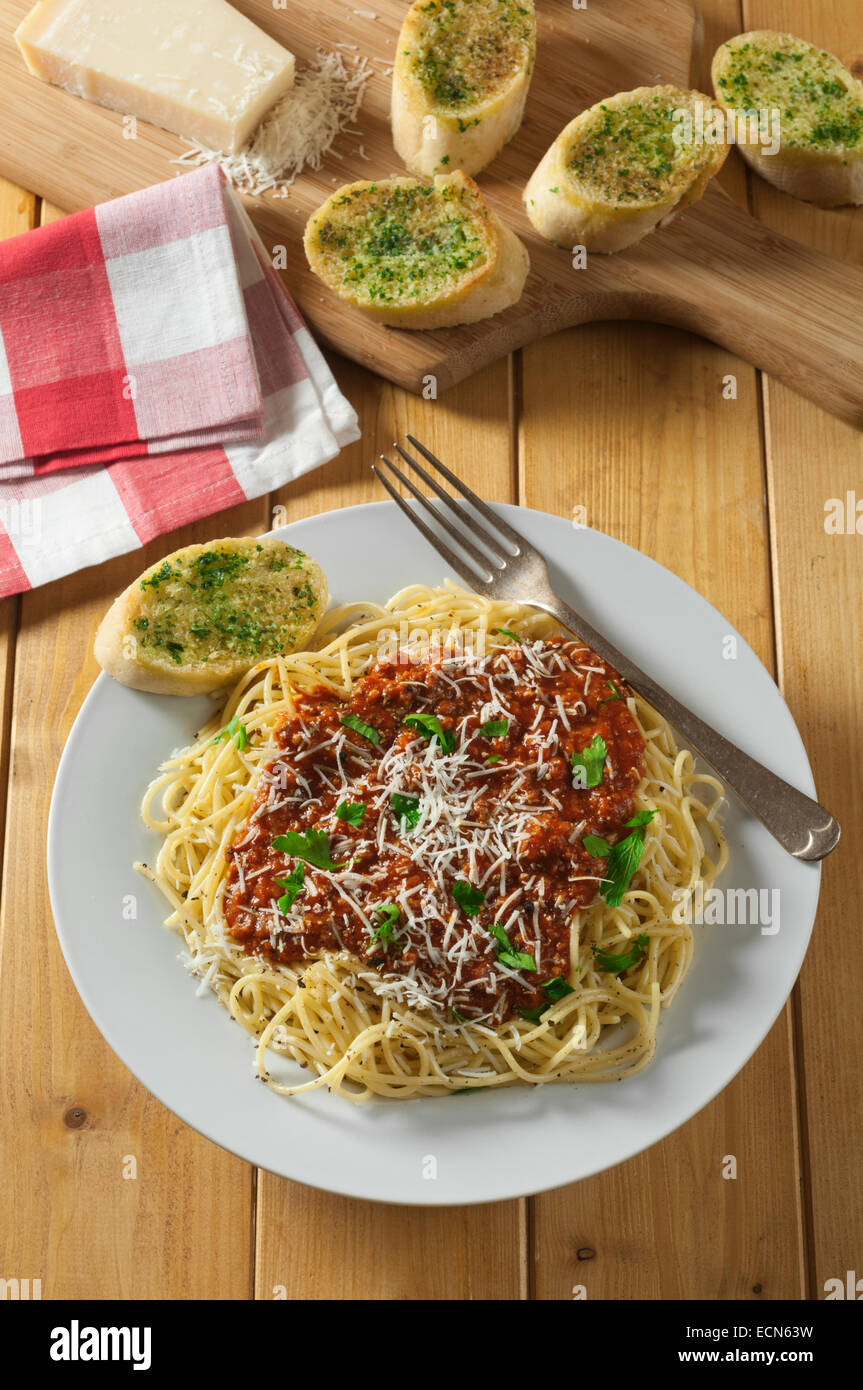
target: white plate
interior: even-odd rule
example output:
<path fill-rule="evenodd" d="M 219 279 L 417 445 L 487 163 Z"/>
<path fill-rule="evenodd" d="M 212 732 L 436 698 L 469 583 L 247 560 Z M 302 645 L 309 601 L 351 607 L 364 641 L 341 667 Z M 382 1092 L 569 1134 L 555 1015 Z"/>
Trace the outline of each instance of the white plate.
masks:
<path fill-rule="evenodd" d="M 765 1037 L 792 988 L 806 949 L 818 899 L 820 868 L 796 861 L 734 800 L 725 820 L 732 858 L 722 882 L 725 887 L 778 889 L 781 912 L 779 933 L 764 935 L 758 925 L 696 927 L 696 957 L 690 973 L 660 1026 L 657 1057 L 645 1072 L 618 1084 L 517 1088 L 404 1103 L 373 1102 L 358 1107 L 325 1093 L 285 1100 L 252 1079 L 253 1044 L 210 994 L 202 998 L 178 959 L 179 939 L 160 925 L 167 911 L 159 893 L 132 871 L 132 861 L 153 859 L 157 840 L 138 819 L 139 799 L 161 760 L 191 739 L 211 702 L 148 695 L 125 689 L 101 674 L 80 711 L 59 767 L 48 832 L 49 889 L 59 937 L 71 973 L 89 1012 L 111 1047 L 149 1090 L 186 1122 L 222 1146 L 261 1167 L 314 1186 L 357 1197 L 420 1204 L 474 1203 L 536 1192 L 595 1174 L 655 1143 L 691 1117 L 727 1085 Z M 549 557 L 560 594 L 701 716 L 790 782 L 812 795 L 813 778 L 797 729 L 770 675 L 731 625 L 690 587 L 643 555 L 602 534 L 545 514 L 505 505 L 499 509 Z M 328 574 L 334 602 L 365 598 L 381 601 L 410 582 L 441 583 L 443 563 L 389 503 L 376 503 L 302 520 L 276 533 L 315 556 Z M 736 636 L 736 657 L 728 659 L 728 639 Z"/>

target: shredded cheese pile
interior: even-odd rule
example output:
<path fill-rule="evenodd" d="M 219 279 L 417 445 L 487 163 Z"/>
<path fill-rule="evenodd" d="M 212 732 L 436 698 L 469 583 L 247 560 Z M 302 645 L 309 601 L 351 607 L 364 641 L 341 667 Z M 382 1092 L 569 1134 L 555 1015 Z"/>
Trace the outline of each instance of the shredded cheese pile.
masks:
<path fill-rule="evenodd" d="M 191 149 L 174 162 L 188 167 L 217 162 L 235 187 L 248 194 L 259 195 L 271 190 L 278 197 L 287 197 L 292 184 L 306 166 L 317 171 L 338 136 L 352 125 L 360 109 L 371 70 L 365 58 L 355 59 L 348 67 L 341 53 L 319 50 L 316 60 L 297 74 L 294 87 L 272 108 L 244 148 L 235 154 L 211 150 L 196 141 L 187 141 Z"/>

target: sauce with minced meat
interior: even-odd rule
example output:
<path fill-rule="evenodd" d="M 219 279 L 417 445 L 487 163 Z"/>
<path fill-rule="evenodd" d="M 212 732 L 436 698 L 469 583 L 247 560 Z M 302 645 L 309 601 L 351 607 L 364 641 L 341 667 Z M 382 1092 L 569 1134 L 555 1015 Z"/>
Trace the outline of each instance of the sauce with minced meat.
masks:
<path fill-rule="evenodd" d="M 348 949 L 415 1004 L 424 999 L 443 1014 L 499 1021 L 547 1002 L 541 985 L 570 971 L 570 918 L 595 899 L 605 865 L 582 845 L 587 832 L 613 842 L 623 836 L 643 770 L 644 742 L 625 698 L 631 693 L 614 670 L 579 641 L 555 640 L 499 648 L 471 664 L 451 659 L 381 661 L 358 681 L 346 702 L 324 688 L 301 693 L 274 733 L 278 754 L 265 768 L 248 821 L 228 852 L 224 909 L 229 932 L 245 950 L 278 962 L 297 963 L 327 950 Z M 304 886 L 287 914 L 277 907 L 296 859 L 273 848 L 276 836 L 312 828 L 326 832 L 336 873 L 305 864 Z M 608 749 L 599 786 L 587 788 L 574 785 L 571 757 L 600 735 Z M 459 748 L 450 756 L 404 721 L 408 714 L 434 714 Z M 497 921 L 504 925 L 511 948 L 534 957 L 537 971 L 501 969 L 498 942 L 487 929 Z M 390 806 L 393 791 L 419 798 L 426 822 L 409 829 Z M 456 879 L 481 888 L 485 902 L 469 917 L 451 895 Z M 401 908 L 391 941 L 374 939 L 384 903 Z M 356 827 L 334 815 L 342 801 L 367 807 Z M 378 732 L 377 746 L 340 721 L 350 713 Z M 485 737 L 480 726 L 488 720 L 509 720 L 505 734 Z"/>

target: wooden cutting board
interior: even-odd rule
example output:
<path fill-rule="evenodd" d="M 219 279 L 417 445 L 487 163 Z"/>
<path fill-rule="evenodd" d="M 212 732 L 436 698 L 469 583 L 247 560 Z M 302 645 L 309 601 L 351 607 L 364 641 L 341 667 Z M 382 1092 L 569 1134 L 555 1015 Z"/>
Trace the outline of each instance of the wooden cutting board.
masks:
<path fill-rule="evenodd" d="M 671 323 L 700 333 L 734 351 L 850 422 L 863 426 L 863 273 L 767 231 L 713 185 L 698 205 L 636 247 L 612 257 L 590 256 L 586 269 L 573 269 L 570 255 L 536 237 L 521 208 L 521 189 L 547 146 L 577 111 L 617 91 L 665 81 L 688 86 L 697 17 L 686 0 L 591 0 L 580 10 L 567 0 L 540 0 L 537 63 L 521 132 L 479 180 L 495 209 L 526 242 L 533 267 L 520 304 L 481 324 L 427 333 L 400 332 L 371 324 L 335 298 L 308 271 L 300 241 L 308 214 L 341 183 L 402 172 L 392 146 L 388 119 L 391 63 L 407 0 L 324 0 L 318 3 L 289 0 L 279 9 L 269 0 L 237 0 L 238 7 L 303 59 L 342 43 L 346 57 L 366 55 L 374 68 L 354 135 L 342 134 L 320 172 L 302 174 L 288 199 L 249 199 L 249 208 L 268 244 L 286 247 L 288 283 L 318 339 L 412 391 L 440 391 L 502 355 L 557 329 L 598 319 L 629 318 Z M 172 162 L 185 148 L 177 138 L 139 122 L 137 139 L 123 139 L 121 117 L 40 82 L 27 72 L 11 36 L 32 0 L 0 0 L 0 173 L 68 210 L 77 210 L 171 177 L 177 172 Z"/>

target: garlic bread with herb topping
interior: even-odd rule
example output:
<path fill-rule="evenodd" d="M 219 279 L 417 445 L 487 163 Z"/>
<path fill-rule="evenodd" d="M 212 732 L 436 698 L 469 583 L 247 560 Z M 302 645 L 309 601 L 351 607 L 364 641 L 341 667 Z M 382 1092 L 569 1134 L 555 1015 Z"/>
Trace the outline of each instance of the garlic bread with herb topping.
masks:
<path fill-rule="evenodd" d="M 93 652 L 102 668 L 121 684 L 152 693 L 189 696 L 215 691 L 239 679 L 247 669 L 266 659 L 306 648 L 328 605 L 327 578 L 314 560 L 281 540 L 265 537 L 216 540 L 179 549 L 149 568 L 116 599 L 99 626 Z"/>
<path fill-rule="evenodd" d="M 408 12 L 397 44 L 392 83 L 392 126 L 395 149 L 412 173 L 429 177 L 447 167 L 474 175 L 491 162 L 520 127 L 535 57 L 536 23 L 533 0 L 416 0 Z"/>
<path fill-rule="evenodd" d="M 358 182 L 339 189 L 310 217 L 303 240 L 310 267 L 339 297 L 379 323 L 407 329 L 429 329 L 475 322 L 508 308 L 520 298 L 529 267 L 528 253 L 516 235 L 498 220 L 472 179 L 458 171 L 427 182 L 405 177 L 373 182 Z"/>
<path fill-rule="evenodd" d="M 793 35 L 771 31 L 753 31 L 733 38 L 718 49 L 712 63 L 712 80 L 718 102 L 733 116 L 736 142 L 743 157 L 764 179 L 794 197 L 826 207 L 863 203 L 863 85 L 834 56 Z"/>
<path fill-rule="evenodd" d="M 723 112 L 705 95 L 665 84 L 618 94 L 582 112 L 562 131 L 531 176 L 524 193 L 525 208 L 532 225 L 545 238 L 567 248 L 583 245 L 589 252 L 614 253 L 637 242 L 656 227 L 667 224 L 676 214 L 699 198 L 728 155 Z"/>

